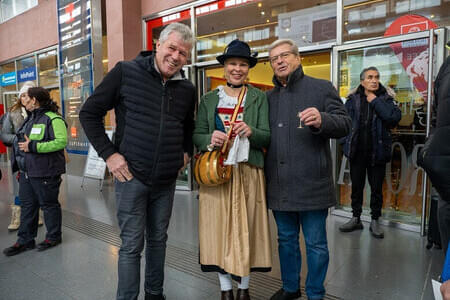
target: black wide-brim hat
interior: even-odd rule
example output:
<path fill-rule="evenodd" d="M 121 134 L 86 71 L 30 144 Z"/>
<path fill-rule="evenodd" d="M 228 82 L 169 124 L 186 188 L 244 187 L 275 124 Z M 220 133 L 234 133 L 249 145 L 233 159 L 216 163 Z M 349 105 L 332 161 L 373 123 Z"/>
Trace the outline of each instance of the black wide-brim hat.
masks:
<path fill-rule="evenodd" d="M 251 68 L 255 66 L 257 62 L 257 58 L 256 57 L 258 53 L 256 52 L 252 54 L 249 45 L 246 43 L 237 39 L 236 39 L 229 43 L 225 49 L 223 54 L 216 57 L 216 58 L 223 66 L 227 58 L 241 58 L 245 59 L 249 61 L 249 67 Z"/>

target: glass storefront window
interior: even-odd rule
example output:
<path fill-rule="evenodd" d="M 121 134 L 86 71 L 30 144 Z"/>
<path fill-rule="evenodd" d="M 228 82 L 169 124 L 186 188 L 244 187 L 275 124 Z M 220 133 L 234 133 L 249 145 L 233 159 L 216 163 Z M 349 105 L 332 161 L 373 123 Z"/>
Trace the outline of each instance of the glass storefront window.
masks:
<path fill-rule="evenodd" d="M 195 10 L 197 21 L 197 62 L 213 60 L 223 51 L 224 47 L 235 38 L 248 42 L 253 51 L 263 52 L 267 51 L 270 44 L 278 38 L 293 38 L 300 47 L 321 44 L 335 41 L 336 35 L 336 1 L 301 1 L 289 0 L 281 3 L 274 0 L 250 1 L 230 1 L 220 0 L 197 8 Z"/>
<path fill-rule="evenodd" d="M 1 0 L 0 3 L 0 23 L 4 22 L 13 17 L 24 12 L 29 9 L 37 5 L 38 5 L 38 0 Z"/>
<path fill-rule="evenodd" d="M 21 59 L 17 61 L 17 76 L 19 85 L 19 89 L 23 86 L 26 81 L 33 81 L 36 85 L 36 78 L 37 80 L 36 71 L 36 66 L 35 55 Z"/>
<path fill-rule="evenodd" d="M 44 53 L 38 54 L 39 77 L 39 82 L 41 86 L 48 87 L 54 87 L 59 85 L 58 69 L 57 62 L 57 53 L 56 49 Z"/>
<path fill-rule="evenodd" d="M 83 103 L 92 94 L 92 89 L 91 55 L 87 55 L 76 59 L 61 65 L 62 73 L 62 79 L 64 106 L 64 118 L 68 126 L 68 134 L 69 132 L 67 148 L 75 153 L 85 151 L 89 144 L 79 121 L 79 112 Z"/>
<path fill-rule="evenodd" d="M 424 142 L 426 130 L 428 70 L 428 38 L 343 51 L 339 53 L 339 93 L 343 100 L 360 84 L 359 75 L 363 68 L 374 66 L 380 71 L 380 82 L 394 91 L 397 103 L 402 112 L 402 118 L 398 126 L 391 131 L 393 141 L 392 150 L 392 161 L 386 165 L 385 181 L 383 185 L 383 218 L 410 224 L 420 224 L 422 209 L 422 188 L 424 171 L 417 166 L 417 155 Z M 339 193 L 339 208 L 351 211 L 351 186 L 349 168 L 347 160 L 338 145 L 337 162 L 337 181 Z M 369 213 L 370 195 L 370 188 L 366 182 L 364 197 L 364 214 Z"/>
<path fill-rule="evenodd" d="M 370 1 L 356 0 L 343 0 L 343 41 L 347 41 L 363 39 L 383 36 L 387 28 L 399 17 L 415 14 L 431 21 L 437 26 L 448 26 L 450 23 L 450 1 L 430 0 L 425 1 L 411 0 Z M 414 26 L 401 28 L 404 32 L 397 33 L 400 34 L 430 29 L 422 22 L 414 22 Z"/>

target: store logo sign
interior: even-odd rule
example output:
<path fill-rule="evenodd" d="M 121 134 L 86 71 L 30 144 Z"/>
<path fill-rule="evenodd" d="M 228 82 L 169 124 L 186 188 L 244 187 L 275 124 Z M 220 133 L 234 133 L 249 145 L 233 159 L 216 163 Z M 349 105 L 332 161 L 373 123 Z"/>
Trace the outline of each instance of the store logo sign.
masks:
<path fill-rule="evenodd" d="M 1 86 L 7 86 L 11 85 L 16 84 L 16 72 L 8 72 L 10 73 L 6 73 L 2 74 L 0 78 L 1 82 L 0 81 Z"/>
<path fill-rule="evenodd" d="M 31 81 L 36 80 L 36 71 L 35 67 L 30 67 L 18 71 L 17 73 L 18 77 L 18 82 Z"/>

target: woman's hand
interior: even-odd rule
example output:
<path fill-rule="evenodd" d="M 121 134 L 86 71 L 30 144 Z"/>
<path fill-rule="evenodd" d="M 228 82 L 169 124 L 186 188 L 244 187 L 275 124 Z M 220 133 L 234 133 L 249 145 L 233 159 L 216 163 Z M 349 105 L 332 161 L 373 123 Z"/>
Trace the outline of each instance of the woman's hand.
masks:
<path fill-rule="evenodd" d="M 244 122 L 240 122 L 238 123 L 234 123 L 232 124 L 233 128 L 233 133 L 240 136 L 241 137 L 249 137 L 252 135 L 252 131 L 250 127 Z"/>
<path fill-rule="evenodd" d="M 216 147 L 221 147 L 225 142 L 227 139 L 227 135 L 221 131 L 217 130 L 215 130 L 212 135 L 211 138 L 211 144 L 213 147 L 218 146 Z"/>
<path fill-rule="evenodd" d="M 19 147 L 20 150 L 24 152 L 29 152 L 29 146 L 28 148 L 30 141 L 30 140 L 27 135 L 24 135 L 25 141 L 26 142 L 20 142 L 18 143 Z"/>

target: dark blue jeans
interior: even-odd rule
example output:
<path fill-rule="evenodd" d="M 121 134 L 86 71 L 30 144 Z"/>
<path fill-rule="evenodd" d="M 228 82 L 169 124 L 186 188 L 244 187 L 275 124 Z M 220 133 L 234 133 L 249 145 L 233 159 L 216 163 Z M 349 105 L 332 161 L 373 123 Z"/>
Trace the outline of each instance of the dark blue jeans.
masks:
<path fill-rule="evenodd" d="M 282 279 L 283 283 L 283 289 L 288 292 L 295 292 L 300 288 L 301 254 L 299 241 L 300 225 L 305 239 L 307 257 L 308 271 L 306 282 L 306 293 L 309 299 L 322 299 L 325 294 L 324 282 L 328 267 L 329 259 L 329 254 L 327 245 L 326 226 L 326 220 L 328 213 L 328 209 L 323 210 L 296 212 L 276 211 L 272 211 L 277 224 L 278 236 L 278 247 Z"/>
<path fill-rule="evenodd" d="M 48 177 L 42 178 L 35 178 L 27 177 L 21 171 L 19 179 L 19 197 L 21 200 L 21 221 L 18 233 L 18 244 L 24 244 L 34 240 L 37 234 L 39 210 L 40 206 L 44 214 L 44 219 L 47 230 L 46 239 L 53 241 L 61 241 L 61 229 L 62 219 L 61 208 L 58 199 L 60 185 L 62 181 L 61 176 Z"/>
<path fill-rule="evenodd" d="M 117 206 L 117 214 L 122 244 L 119 251 L 118 270 L 118 282 L 117 299 L 138 299 L 140 284 L 140 266 L 141 254 L 144 247 L 144 237 L 145 235 L 146 247 L 145 256 L 146 260 L 145 271 L 145 281 L 144 285 L 146 293 L 155 294 L 161 294 L 163 290 L 165 255 L 166 250 L 167 232 L 172 211 L 175 188 L 175 183 L 165 186 L 147 186 L 135 178 L 127 182 L 120 182 L 116 180 L 115 186 Z"/>

